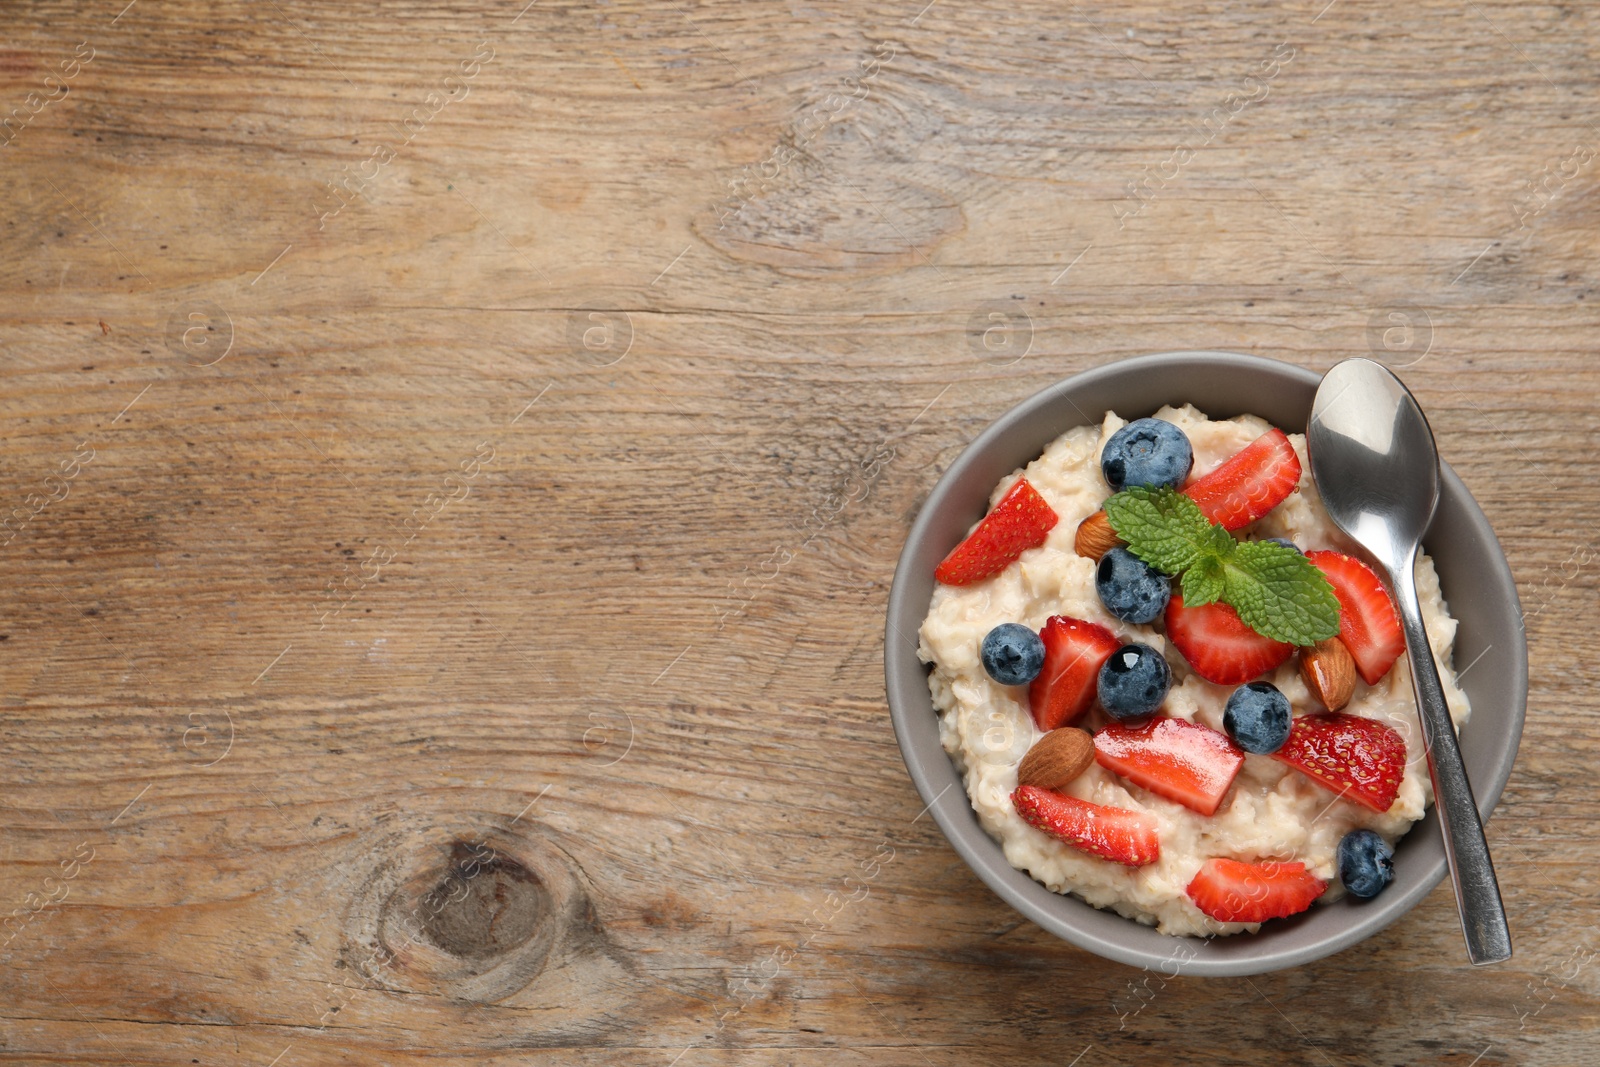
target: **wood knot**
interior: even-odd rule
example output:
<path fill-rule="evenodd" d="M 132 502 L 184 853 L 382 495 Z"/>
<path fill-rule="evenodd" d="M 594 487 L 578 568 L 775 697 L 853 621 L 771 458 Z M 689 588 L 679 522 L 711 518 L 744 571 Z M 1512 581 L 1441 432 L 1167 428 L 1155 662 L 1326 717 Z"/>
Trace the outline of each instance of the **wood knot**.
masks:
<path fill-rule="evenodd" d="M 630 960 L 611 943 L 596 912 L 589 883 L 555 832 L 531 819 L 509 829 L 434 825 L 385 834 L 373 842 L 376 867 L 359 889 L 346 918 L 342 951 L 346 964 L 392 988 L 484 1003 L 529 1000 L 559 1016 L 558 1005 L 549 1002 L 541 975 L 559 971 L 562 979 L 551 980 L 563 1001 L 591 986 L 611 986 L 634 969 Z M 579 996 L 570 1006 L 575 1015 L 588 1009 Z"/>
<path fill-rule="evenodd" d="M 539 877 L 520 862 L 498 854 L 479 843 L 456 841 L 452 847 L 452 863 L 442 879 L 423 895 L 421 932 L 435 947 L 460 958 L 481 960 L 505 954 L 526 944 L 534 937 L 541 919 L 550 909 L 549 895 Z"/>
<path fill-rule="evenodd" d="M 728 196 L 694 218 L 694 231 L 711 246 L 732 259 L 766 266 L 786 275 L 805 278 L 890 272 L 927 263 L 937 247 L 966 228 L 959 204 L 937 189 L 907 181 L 857 160 L 827 167 L 803 156 L 773 179 L 745 192 L 734 185 Z M 885 216 L 877 204 L 893 204 L 894 217 Z"/>
<path fill-rule="evenodd" d="M 775 126 L 742 127 L 738 142 L 725 147 L 732 165 L 721 173 L 722 195 L 693 218 L 693 230 L 704 242 L 734 260 L 758 264 L 795 277 L 831 277 L 891 272 L 928 264 L 940 245 L 966 230 L 961 189 L 971 178 L 921 161 L 907 167 L 883 165 L 915 160 L 938 132 L 916 116 L 928 110 L 902 98 L 886 75 L 846 101 L 840 93 L 830 93 L 826 120 L 818 122 L 815 108 L 805 101 Z"/>

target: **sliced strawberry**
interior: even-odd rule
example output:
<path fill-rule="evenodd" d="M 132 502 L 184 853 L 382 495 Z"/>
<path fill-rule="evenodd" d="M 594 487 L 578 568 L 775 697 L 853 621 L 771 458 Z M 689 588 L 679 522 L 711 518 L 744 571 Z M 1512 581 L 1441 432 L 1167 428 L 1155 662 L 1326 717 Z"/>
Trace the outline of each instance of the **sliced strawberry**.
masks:
<path fill-rule="evenodd" d="M 1181 491 L 1194 500 L 1209 520 L 1235 531 L 1264 516 L 1289 495 L 1301 478 L 1301 465 L 1291 443 L 1281 430 L 1273 428 L 1212 471 L 1190 483 Z"/>
<path fill-rule="evenodd" d="M 1023 785 L 1012 794 L 1012 801 L 1019 814 L 1030 825 L 1083 852 L 1130 867 L 1139 867 L 1158 861 L 1160 852 L 1157 822 L 1153 816 L 1129 810 L 1094 804 L 1035 786 Z"/>
<path fill-rule="evenodd" d="M 1250 863 L 1224 858 L 1212 858 L 1205 862 L 1187 887 L 1187 895 L 1202 912 L 1218 921 L 1254 923 L 1304 912 L 1326 889 L 1327 883 L 1311 874 L 1302 862 L 1272 862 Z"/>
<path fill-rule="evenodd" d="M 1392 601 L 1381 580 L 1367 565 L 1351 556 L 1325 550 L 1308 552 L 1307 556 L 1328 578 L 1340 603 L 1340 638 L 1351 654 L 1362 677 L 1369 685 L 1377 683 L 1389 670 L 1399 655 L 1406 650 L 1405 638 Z"/>
<path fill-rule="evenodd" d="M 1095 758 L 1101 766 L 1156 794 L 1183 805 L 1205 816 L 1214 814 L 1242 764 L 1245 756 L 1226 735 L 1195 722 L 1172 718 L 1157 718 L 1136 728 L 1112 723 L 1094 735 Z"/>
<path fill-rule="evenodd" d="M 1381 722 L 1342 713 L 1304 715 L 1293 720 L 1287 740 L 1274 757 L 1308 775 L 1320 785 L 1377 812 L 1387 812 L 1395 800 L 1406 766 L 1407 754 L 1405 742 L 1399 733 Z"/>
<path fill-rule="evenodd" d="M 1048 533 L 1058 523 L 1058 515 L 1025 478 L 1017 480 L 995 507 L 961 543 L 954 548 L 936 568 L 935 576 L 938 581 L 952 585 L 965 585 L 985 579 L 1001 572 L 1026 550 L 1043 544 Z"/>
<path fill-rule="evenodd" d="M 1254 679 L 1284 663 L 1294 653 L 1294 646 L 1265 637 L 1246 625 L 1231 606 L 1218 602 L 1195 608 L 1186 607 L 1178 593 L 1173 593 L 1165 614 L 1166 634 L 1197 674 L 1213 683 L 1235 686 Z"/>
<path fill-rule="evenodd" d="M 1123 643 L 1108 630 L 1095 623 L 1062 616 L 1051 616 L 1040 634 L 1046 651 L 1042 669 L 1029 686 L 1030 711 L 1039 728 L 1046 732 L 1074 723 L 1093 703 L 1096 696 L 1098 674 L 1102 665 Z"/>

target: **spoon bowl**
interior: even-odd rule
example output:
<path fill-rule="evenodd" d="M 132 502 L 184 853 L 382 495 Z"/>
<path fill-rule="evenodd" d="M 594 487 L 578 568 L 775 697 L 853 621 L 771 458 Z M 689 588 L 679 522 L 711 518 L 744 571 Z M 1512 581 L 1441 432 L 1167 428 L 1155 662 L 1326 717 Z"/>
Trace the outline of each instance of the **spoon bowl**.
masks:
<path fill-rule="evenodd" d="M 1322 492 L 1324 505 L 1333 521 L 1365 548 L 1387 570 L 1395 570 L 1412 553 L 1432 521 L 1439 497 L 1439 469 L 1433 434 L 1422 412 L 1401 381 L 1380 365 L 1366 359 L 1351 359 L 1337 365 L 1326 374 L 1314 400 L 1308 444 L 1313 475 Z"/>

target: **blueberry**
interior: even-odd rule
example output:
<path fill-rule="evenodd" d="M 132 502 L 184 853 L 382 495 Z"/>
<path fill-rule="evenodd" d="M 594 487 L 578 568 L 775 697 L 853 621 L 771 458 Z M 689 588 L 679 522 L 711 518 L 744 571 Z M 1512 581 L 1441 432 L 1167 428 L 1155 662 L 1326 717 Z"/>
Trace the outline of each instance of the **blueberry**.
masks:
<path fill-rule="evenodd" d="M 1099 700 L 1105 711 L 1115 719 L 1127 721 L 1148 716 L 1160 707 L 1170 687 L 1172 676 L 1163 655 L 1148 645 L 1135 643 L 1125 645 L 1112 654 L 1101 668 L 1097 680 Z"/>
<path fill-rule="evenodd" d="M 1285 538 L 1265 538 L 1263 540 L 1278 544 L 1288 548 L 1303 556 L 1303 551 L 1292 541 Z"/>
<path fill-rule="evenodd" d="M 1351 895 L 1361 898 L 1375 898 L 1392 880 L 1394 875 L 1393 849 L 1380 835 L 1369 829 L 1358 829 L 1344 836 L 1337 849 L 1337 862 L 1340 881 Z"/>
<path fill-rule="evenodd" d="M 1237 745 L 1248 753 L 1269 754 L 1278 750 L 1288 738 L 1292 716 L 1290 703 L 1277 687 L 1265 681 L 1254 681 L 1238 687 L 1227 700 L 1224 715 L 1224 729 Z"/>
<path fill-rule="evenodd" d="M 1119 619 L 1136 624 L 1150 623 L 1162 615 L 1170 598 L 1171 584 L 1168 578 L 1123 547 L 1115 547 L 1106 552 L 1099 561 L 1096 572 L 1096 589 L 1106 609 Z"/>
<path fill-rule="evenodd" d="M 1193 461 L 1193 449 L 1186 435 L 1172 423 L 1152 418 L 1142 418 L 1129 423 L 1114 433 L 1104 446 L 1101 457 L 1101 471 L 1114 492 L 1132 486 L 1179 486 L 1189 474 Z"/>
<path fill-rule="evenodd" d="M 986 672 L 996 681 L 1005 685 L 1021 685 L 1029 683 L 1040 673 L 1045 657 L 1045 649 L 1041 637 L 1028 627 L 1017 623 L 1003 623 L 990 630 L 982 642 L 981 659 Z"/>

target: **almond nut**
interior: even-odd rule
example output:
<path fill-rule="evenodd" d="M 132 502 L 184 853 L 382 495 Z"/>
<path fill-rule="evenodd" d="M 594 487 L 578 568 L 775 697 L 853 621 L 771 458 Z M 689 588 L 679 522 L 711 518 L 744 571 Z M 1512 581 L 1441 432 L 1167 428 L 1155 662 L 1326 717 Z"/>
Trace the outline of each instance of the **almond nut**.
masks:
<path fill-rule="evenodd" d="M 1104 510 L 1100 510 L 1086 518 L 1077 528 L 1075 540 L 1075 550 L 1077 554 L 1097 561 L 1110 549 L 1127 544 L 1124 540 L 1118 536 Z"/>
<path fill-rule="evenodd" d="M 1047 733 L 1028 750 L 1018 767 L 1018 783 L 1053 790 L 1062 789 L 1078 777 L 1095 761 L 1093 740 L 1087 732 L 1075 727 L 1063 727 Z"/>
<path fill-rule="evenodd" d="M 1336 636 L 1300 650 L 1299 672 L 1311 695 L 1330 711 L 1338 711 L 1347 705 L 1353 694 L 1356 674 L 1353 658 L 1342 640 Z"/>

